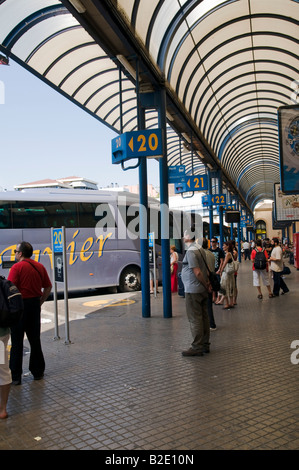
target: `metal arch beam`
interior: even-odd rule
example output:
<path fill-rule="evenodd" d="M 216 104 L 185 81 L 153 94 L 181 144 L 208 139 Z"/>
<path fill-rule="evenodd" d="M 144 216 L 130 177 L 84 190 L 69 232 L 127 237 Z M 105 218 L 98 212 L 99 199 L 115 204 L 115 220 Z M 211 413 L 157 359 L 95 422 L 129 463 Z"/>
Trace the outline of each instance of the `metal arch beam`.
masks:
<path fill-rule="evenodd" d="M 259 181 L 252 185 L 246 194 L 246 201 L 249 197 L 250 193 L 254 191 L 257 186 L 263 184 L 264 186 L 265 182 L 267 184 L 271 184 L 273 187 L 273 181 L 271 180 L 267 180 L 265 181 Z"/>
<path fill-rule="evenodd" d="M 250 158 L 243 156 L 244 160 L 242 164 L 241 164 L 236 168 L 234 164 L 230 162 L 228 166 L 228 170 L 235 176 L 236 180 L 236 184 L 239 189 L 243 188 L 242 182 L 243 174 L 247 173 L 248 169 L 250 168 L 252 164 L 257 168 L 266 168 L 266 162 L 270 162 L 276 166 L 276 162 L 270 158 L 272 154 L 269 152 L 265 152 L 258 151 L 250 154 Z"/>
<path fill-rule="evenodd" d="M 84 107 L 85 105 L 86 107 L 90 100 L 92 100 L 95 96 L 106 88 L 107 88 L 107 84 L 106 84 L 101 87 L 96 89 L 86 100 L 84 103 Z M 118 83 L 118 80 L 114 80 L 110 82 L 109 82 L 108 86 L 111 85 Z M 81 86 L 79 86 L 73 94 L 72 96 L 74 97 L 77 92 L 83 87 Z M 93 79 L 97 77 L 100 74 L 95 74 L 97 75 L 93 76 Z M 89 78 L 86 82 L 85 80 L 85 84 L 91 80 Z M 128 90 L 125 90 L 121 92 L 124 93 Z M 129 89 L 128 91 L 133 91 Z"/>
<path fill-rule="evenodd" d="M 236 156 L 236 160 L 239 160 L 241 156 L 243 161 L 244 162 L 240 162 L 240 164 L 245 163 L 247 159 L 252 158 L 256 158 L 254 157 L 258 154 L 264 153 L 269 151 L 273 155 L 277 158 L 279 154 L 278 151 L 273 152 L 271 146 L 266 146 L 263 142 L 259 142 L 255 145 L 251 145 L 250 147 L 245 148 L 241 151 L 235 151 L 236 155 L 227 156 L 224 155 L 222 159 L 223 160 L 223 164 L 226 165 L 229 163 L 233 164 L 235 163 L 234 158 Z M 276 159 L 275 157 L 275 160 L 273 159 L 274 162 Z M 278 162 L 278 157 L 277 160 Z"/>
<path fill-rule="evenodd" d="M 244 132 L 234 136 L 234 140 L 231 140 L 226 147 L 224 152 L 229 155 L 235 150 L 229 148 L 237 144 L 238 149 L 242 149 L 253 142 L 255 142 L 257 138 L 260 138 L 260 130 L 258 126 L 254 129 L 250 129 Z M 271 129 L 267 129 L 267 133 L 265 129 L 265 134 L 262 139 L 261 143 L 266 142 L 270 144 L 277 144 L 278 138 L 277 132 L 271 133 Z"/>
<path fill-rule="evenodd" d="M 212 65 L 205 73 L 198 82 L 198 83 L 193 92 L 190 101 L 190 109 L 193 105 L 193 103 L 198 90 L 204 81 L 215 68 L 226 61 L 240 54 L 243 54 L 247 52 L 266 50 L 279 52 L 285 55 L 289 55 L 296 59 L 296 55 L 290 51 L 286 51 L 282 49 L 275 47 L 256 46 L 256 47 L 240 49 L 231 53 Z M 295 71 L 294 67 L 291 66 L 285 63 L 282 63 L 278 61 L 270 60 L 254 59 L 250 61 L 239 62 L 228 68 L 223 72 L 215 77 L 211 82 L 210 80 L 209 86 L 212 87 L 219 79 L 224 77 L 225 74 L 229 73 L 235 69 L 248 65 L 262 63 L 266 62 L 273 63 L 289 68 Z M 190 76 L 189 83 L 191 83 L 193 77 L 199 68 L 199 63 Z M 188 91 L 187 86 L 183 96 L 183 101 L 185 104 Z M 254 70 L 251 71 L 254 73 Z M 245 36 L 249 36 L 248 34 Z"/>
<path fill-rule="evenodd" d="M 232 160 L 234 161 L 229 160 L 223 163 L 234 176 L 235 176 L 236 180 L 237 187 L 242 187 L 238 182 L 238 175 L 245 169 L 253 162 L 257 160 L 260 165 L 262 165 L 264 160 L 268 160 L 274 163 L 278 162 L 278 153 L 274 155 L 277 157 L 273 159 L 273 153 L 270 148 L 264 148 L 260 147 L 252 150 L 249 149 L 245 152 L 239 155 L 239 160 Z"/>
<path fill-rule="evenodd" d="M 252 90 L 253 91 L 248 91 L 236 96 L 230 100 L 224 103 L 223 106 L 218 108 L 221 113 L 225 110 L 223 109 L 230 104 L 232 104 L 232 107 L 225 112 L 230 113 L 232 110 L 242 106 L 246 103 L 256 102 L 260 99 L 256 97 L 256 92 Z M 274 98 L 269 98 L 264 96 L 262 101 L 269 101 L 269 103 L 276 103 L 276 107 L 272 104 L 267 105 L 263 105 L 263 108 L 267 106 L 276 110 L 279 105 L 281 106 L 285 104 L 285 101 L 281 100 L 277 98 L 274 101 Z M 238 100 L 241 96 L 245 97 L 245 95 L 254 95 L 254 97 L 245 100 L 233 106 L 232 102 Z M 216 106 L 216 103 L 211 109 L 206 120 L 205 126 L 207 125 L 207 121 L 212 118 L 212 111 L 214 111 L 216 115 L 216 109 L 219 105 L 219 102 Z M 262 93 L 275 93 L 271 90 L 259 90 L 259 94 Z M 207 129 L 207 133 L 211 133 L 211 123 Z M 256 110 L 259 106 L 257 103 L 255 107 Z M 287 97 L 281 93 L 282 96 Z M 276 94 L 280 94 L 277 91 Z M 243 110 L 238 111 L 242 112 Z M 243 86 L 247 86 L 247 84 Z"/>
<path fill-rule="evenodd" d="M 188 14 L 204 0 L 188 0 L 180 9 L 176 14 L 167 29 L 162 40 L 161 44 L 157 58 L 157 62 L 160 68 L 164 70 L 165 57 L 168 49 L 169 44 L 172 38 L 183 22 Z M 147 33 L 146 44 L 148 48 L 151 38 L 151 34 L 153 29 L 153 25 L 155 18 L 153 17 Z M 155 13 L 155 17 L 157 16 L 158 12 L 162 5 L 162 4 L 158 4 Z M 230 0 L 228 3 L 235 0 Z"/>
<path fill-rule="evenodd" d="M 246 20 L 253 20 L 257 18 L 276 18 L 281 20 L 285 20 L 296 25 L 297 25 L 297 21 L 295 19 L 281 15 L 273 15 L 271 13 L 267 14 L 262 14 L 244 15 L 244 16 L 235 18 L 227 22 L 222 24 L 211 31 L 199 41 L 195 44 L 193 48 L 189 53 L 185 60 L 178 78 L 176 86 L 176 92 L 178 95 L 178 92 L 184 69 L 189 61 L 193 55 L 202 44 L 220 30 L 239 22 Z M 237 39 L 245 37 L 249 37 L 261 35 L 264 35 L 264 32 L 256 31 L 251 32 L 240 35 L 235 38 L 229 39 L 223 42 L 221 46 L 228 44 Z M 284 37 L 295 43 L 295 39 L 293 37 L 285 35 L 275 32 L 267 31 L 267 34 L 275 36 Z M 198 64 L 196 69 L 193 73 L 199 68 L 210 55 L 218 49 L 219 51 L 219 46 L 217 46 L 208 53 Z M 171 60 L 172 64 L 174 62 L 179 49 L 178 47 L 177 52 L 173 55 Z M 244 52 L 247 49 L 235 51 L 233 54 Z M 168 72 L 167 80 L 170 81 L 171 73 L 172 72 Z M 169 71 L 172 69 L 173 65 L 169 67 Z M 251 50 L 255 48 L 253 47 L 248 49 Z M 189 32 L 185 34 L 189 34 Z M 282 52 L 286 53 L 285 51 Z M 219 61 L 222 62 L 223 60 Z"/>
<path fill-rule="evenodd" d="M 46 77 L 47 75 L 56 64 L 62 59 L 63 59 L 73 52 L 85 47 L 88 47 L 92 45 L 96 45 L 97 44 L 93 41 L 88 41 L 90 42 L 83 43 L 69 49 L 59 56 L 49 65 L 45 71 L 44 70 L 43 76 Z M 53 34 L 51 37 L 47 38 L 47 42 L 48 41 L 53 38 Z M 37 51 L 37 47 L 34 51 L 35 54 Z M 43 41 L 42 45 L 45 43 Z M 33 53 L 30 55 L 33 56 Z"/>
<path fill-rule="evenodd" d="M 248 146 L 253 144 L 257 140 L 255 139 L 260 139 L 260 132 L 257 131 L 252 137 L 252 139 L 241 140 L 236 142 L 232 141 L 224 152 L 223 161 L 227 160 L 232 159 L 236 151 L 235 148 L 236 146 L 240 155 L 247 151 Z M 262 137 L 259 144 L 259 148 L 263 149 L 267 149 L 271 148 L 271 152 L 275 157 L 275 161 L 277 156 L 277 162 L 278 160 L 278 139 L 276 136 L 271 139 L 268 133 L 267 135 Z M 276 150 L 272 151 L 273 146 L 275 146 Z M 252 143 L 248 143 L 249 140 Z"/>
<path fill-rule="evenodd" d="M 222 155 L 226 146 L 228 141 L 236 134 L 245 128 L 250 127 L 257 125 L 259 125 L 260 122 L 264 124 L 270 124 L 276 127 L 277 127 L 277 123 L 275 119 L 271 118 L 260 118 L 258 117 L 254 118 L 250 118 L 247 120 L 243 122 L 238 124 L 230 130 L 229 131 L 225 130 L 219 138 L 219 143 L 217 147 L 221 146 L 218 152 L 218 157 L 220 161 L 222 159 Z"/>
<path fill-rule="evenodd" d="M 253 71 L 249 72 L 245 72 L 239 75 L 232 78 L 222 85 L 216 90 L 214 90 L 214 94 L 207 100 L 201 112 L 201 120 L 202 120 L 206 110 L 209 105 L 211 101 L 222 89 L 232 83 L 238 79 L 242 79 L 248 76 L 253 76 Z M 225 93 L 219 100 L 219 102 L 223 100 L 230 94 L 243 87 L 248 86 L 249 82 L 247 82 L 230 89 L 229 92 Z M 289 76 L 284 75 L 280 73 L 271 71 L 269 74 L 285 78 L 287 80 L 289 80 Z M 194 114 L 196 120 L 200 107 L 200 102 L 204 96 L 201 94 L 201 99 L 196 106 L 196 110 Z M 256 75 L 263 74 L 264 76 L 265 71 L 255 71 L 254 74 Z M 256 81 L 250 81 L 250 85 L 254 85 L 261 83 Z M 278 84 L 283 88 L 284 88 L 284 84 Z M 200 128 L 202 127 L 200 121 L 198 124 Z M 269 80 L 268 83 L 272 83 Z"/>
<path fill-rule="evenodd" d="M 249 145 L 250 149 L 253 144 L 254 148 L 258 148 L 262 150 L 265 149 L 267 150 L 270 149 L 273 156 L 273 152 L 272 149 L 274 145 L 277 146 L 278 140 L 276 139 L 270 140 L 272 139 L 267 139 L 264 135 L 260 143 L 256 144 L 255 145 L 256 139 L 256 137 L 254 137 L 251 139 L 247 139 L 247 141 L 243 143 L 234 143 L 234 144 L 230 150 L 228 147 L 225 153 L 225 157 L 223 157 L 223 161 L 225 161 L 225 159 L 230 160 L 234 155 L 235 151 L 234 147 L 237 146 L 238 148 L 238 154 L 242 155 L 244 150 L 245 153 Z M 274 153 L 275 157 L 279 157 L 277 156 L 279 155 L 278 150 Z M 249 141 L 250 140 L 253 142 L 249 143 Z M 256 136 L 260 138 L 260 135 Z"/>
<path fill-rule="evenodd" d="M 261 162 L 253 162 L 247 165 L 240 173 L 240 175 L 237 181 L 237 185 L 239 186 L 239 182 L 243 177 L 245 178 L 248 171 L 257 167 L 258 166 L 264 166 L 275 167 L 275 169 L 279 169 L 279 163 L 273 161 L 268 159 L 266 159 Z"/>
<path fill-rule="evenodd" d="M 222 142 L 224 138 L 223 136 L 229 134 L 227 133 L 231 134 L 231 131 L 229 130 L 230 131 L 224 130 L 220 136 L 219 134 L 217 141 L 213 142 L 212 144 L 215 149 L 215 150 L 218 155 L 221 150 L 221 148 Z M 287 98 L 287 95 L 282 95 L 284 94 L 272 90 L 271 93 L 276 94 L 278 94 Z M 272 118 L 272 124 L 276 126 L 277 126 L 277 119 L 273 120 Z M 244 86 L 247 86 L 247 84 L 244 84 Z M 263 91 L 262 89 L 261 91 Z M 238 127 L 237 125 L 236 127 Z M 219 147 L 219 151 L 218 149 Z M 269 115 L 270 117 L 270 114 Z M 271 115 L 272 117 L 272 114 Z M 216 138 L 215 139 L 216 141 Z"/>
<path fill-rule="evenodd" d="M 246 173 L 243 176 L 243 189 L 246 195 L 246 199 L 248 197 L 248 193 L 252 190 L 255 185 L 265 186 L 268 177 L 272 178 L 274 174 L 279 178 L 279 168 L 273 168 L 273 164 L 270 171 L 270 164 L 268 169 L 266 166 L 258 166 L 254 168 L 247 169 Z"/>
<path fill-rule="evenodd" d="M 7 50 L 11 50 L 20 37 L 37 24 L 43 21 L 48 18 L 59 15 L 69 14 L 69 12 L 64 6 L 52 5 L 36 12 L 23 19 L 7 36 L 3 41 L 2 44 Z"/>
<path fill-rule="evenodd" d="M 274 167 L 278 165 L 275 161 L 271 159 L 271 152 L 258 152 L 257 150 L 256 154 L 253 154 L 250 156 L 251 158 L 244 159 L 244 162 L 237 167 L 239 168 L 235 168 L 230 164 L 229 169 L 234 176 L 236 180 L 236 184 L 239 189 L 244 189 L 244 175 L 247 177 L 249 169 L 253 165 L 257 172 L 261 169 L 265 172 L 267 169 L 270 161 Z"/>
<path fill-rule="evenodd" d="M 241 110 L 238 110 L 225 119 L 225 124 L 228 128 L 232 126 L 236 122 L 245 117 L 251 112 L 256 115 L 258 109 L 259 114 L 260 113 L 267 112 L 269 115 L 271 107 L 273 110 L 273 116 L 276 116 L 277 111 L 277 107 L 270 105 L 272 106 L 266 105 L 256 105 L 254 106 L 249 106 L 245 109 Z M 224 120 L 223 119 L 222 115 L 217 121 L 214 121 L 215 126 L 214 127 L 211 138 L 212 140 L 213 135 L 218 133 L 217 132 L 217 128 L 222 126 L 221 125 L 221 120 Z M 263 108 L 265 108 L 264 112 Z"/>
<path fill-rule="evenodd" d="M 111 85 L 111 83 L 115 83 L 115 81 L 111 82 L 110 82 L 103 86 L 95 90 L 96 91 L 92 93 L 84 103 L 84 106 L 86 106 L 90 100 L 94 98 L 94 96 L 103 90 Z M 102 101 L 100 105 L 95 108 L 96 111 L 95 112 L 97 113 L 101 107 L 105 104 L 111 99 L 112 99 L 116 96 L 119 96 L 119 92 L 110 95 L 103 101 Z M 131 97 L 131 98 L 122 101 L 123 104 L 134 100 L 135 99 Z M 128 89 L 122 91 L 122 94 L 128 93 L 132 90 Z M 76 90 L 76 94 L 78 90 Z"/>
<path fill-rule="evenodd" d="M 98 61 L 105 60 L 105 58 L 103 57 L 97 57 L 88 60 L 71 70 L 61 81 L 58 85 L 60 89 L 68 79 L 74 74 L 85 67 L 85 66 Z M 93 75 L 79 85 L 76 90 L 72 93 L 72 97 L 74 97 L 80 90 L 82 88 L 90 81 L 94 79 L 96 77 L 108 72 L 113 71 L 115 72 L 117 69 L 116 67 L 114 68 L 110 68 Z"/>

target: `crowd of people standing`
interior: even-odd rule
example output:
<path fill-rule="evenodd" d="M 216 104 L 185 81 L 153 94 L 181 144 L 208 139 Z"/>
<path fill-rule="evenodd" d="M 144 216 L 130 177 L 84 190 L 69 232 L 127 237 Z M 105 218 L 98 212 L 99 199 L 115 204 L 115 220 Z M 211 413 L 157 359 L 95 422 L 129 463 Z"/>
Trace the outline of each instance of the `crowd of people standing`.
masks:
<path fill-rule="evenodd" d="M 237 278 L 239 263 L 239 257 L 238 248 L 234 241 L 225 241 L 220 249 L 217 237 L 211 237 L 210 249 L 208 245 L 208 240 L 204 238 L 200 247 L 192 232 L 185 231 L 185 242 L 187 249 L 182 264 L 182 280 L 185 288 L 186 310 L 193 340 L 189 349 L 182 351 L 182 356 L 202 356 L 210 352 L 210 331 L 217 330 L 213 312 L 213 304 L 222 305 L 225 310 L 233 308 L 237 305 Z M 261 283 L 267 287 L 269 298 L 275 297 L 290 292 L 283 278 L 283 257 L 279 239 L 274 237 L 272 241 L 259 239 L 251 242 L 244 241 L 240 248 L 245 261 L 248 259 L 252 262 L 253 284 L 258 289 L 258 299 L 262 299 Z M 218 276 L 220 283 L 219 291 L 214 290 L 210 277 L 211 271 Z M 273 278 L 273 291 L 272 293 L 270 279 Z"/>

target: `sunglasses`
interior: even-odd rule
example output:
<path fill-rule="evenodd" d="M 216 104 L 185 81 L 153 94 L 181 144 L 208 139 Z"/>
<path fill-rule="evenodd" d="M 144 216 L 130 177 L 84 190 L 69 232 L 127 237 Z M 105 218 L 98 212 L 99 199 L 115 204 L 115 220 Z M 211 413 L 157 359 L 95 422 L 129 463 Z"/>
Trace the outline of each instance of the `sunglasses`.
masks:
<path fill-rule="evenodd" d="M 14 250 L 14 252 L 15 254 L 21 252 L 20 250 Z"/>

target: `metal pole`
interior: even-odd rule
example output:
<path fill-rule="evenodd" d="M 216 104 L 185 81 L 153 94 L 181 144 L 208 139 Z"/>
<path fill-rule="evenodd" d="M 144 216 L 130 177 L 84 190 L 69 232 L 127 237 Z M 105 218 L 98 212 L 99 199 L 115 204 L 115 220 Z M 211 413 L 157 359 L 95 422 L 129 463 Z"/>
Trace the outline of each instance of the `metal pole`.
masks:
<path fill-rule="evenodd" d="M 213 236 L 213 230 L 214 232 L 213 225 L 213 207 L 211 204 L 209 207 L 209 233 L 210 241 Z M 211 173 L 209 169 L 208 172 L 208 194 L 211 195 L 212 195 L 212 188 Z"/>
<path fill-rule="evenodd" d="M 219 206 L 219 226 L 220 242 L 220 246 L 222 249 L 224 239 L 223 234 L 223 206 Z M 222 181 L 222 174 L 220 171 L 218 174 L 218 183 L 219 193 L 222 193 L 222 186 L 223 188 Z"/>
<path fill-rule="evenodd" d="M 162 130 L 163 149 L 162 158 L 159 159 L 160 179 L 160 205 L 161 235 L 162 257 L 162 266 L 163 310 L 163 314 L 164 318 L 172 318 L 171 280 L 170 273 L 170 263 L 169 259 L 170 253 L 169 226 L 168 181 L 167 147 L 166 122 L 166 94 L 165 89 L 161 89 L 159 95 L 159 111 L 158 115 L 159 121 L 159 126 Z"/>
<path fill-rule="evenodd" d="M 65 228 L 63 225 L 62 229 L 62 233 L 63 253 L 63 262 L 64 284 L 64 294 L 65 316 L 65 334 L 66 338 L 65 340 L 65 344 L 69 344 L 71 343 L 69 333 L 69 320 L 68 299 L 68 293 L 67 272 L 67 267 L 66 246 Z"/>
<path fill-rule="evenodd" d="M 156 258 L 155 253 L 156 255 L 155 240 L 155 232 L 153 232 L 153 255 L 154 273 L 154 296 L 157 297 L 157 292 L 156 283 L 157 279 L 156 274 L 156 267 L 157 269 L 156 262 Z"/>
<path fill-rule="evenodd" d="M 60 339 L 59 335 L 58 316 L 57 294 L 57 286 L 55 276 L 55 269 L 54 256 L 53 235 L 53 226 L 51 229 L 51 233 L 52 253 L 52 259 L 53 275 L 52 280 L 53 278 L 53 292 L 54 312 L 55 331 L 55 335 L 53 339 L 56 340 Z"/>
<path fill-rule="evenodd" d="M 141 266 L 142 306 L 142 317 L 147 318 L 151 316 L 150 293 L 149 262 L 149 251 L 147 223 L 148 204 L 147 185 L 147 162 L 146 158 L 142 158 L 139 167 L 139 193 L 140 209 L 139 213 L 140 233 L 140 244 Z M 145 128 L 145 112 L 141 105 L 139 89 L 139 65 L 137 59 L 136 64 L 136 83 L 137 105 L 137 109 L 138 129 L 140 130 Z M 144 220 L 144 215 L 145 213 L 146 220 Z M 152 256 L 156 256 L 154 252 Z"/>

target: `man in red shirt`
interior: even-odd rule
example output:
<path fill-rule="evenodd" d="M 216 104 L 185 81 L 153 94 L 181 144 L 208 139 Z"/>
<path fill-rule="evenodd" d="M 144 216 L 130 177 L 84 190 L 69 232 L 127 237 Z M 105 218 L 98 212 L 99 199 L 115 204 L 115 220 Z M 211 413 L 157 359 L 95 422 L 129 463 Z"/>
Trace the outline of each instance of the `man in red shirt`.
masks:
<path fill-rule="evenodd" d="M 26 333 L 30 346 L 30 352 L 29 369 L 36 381 L 44 377 L 45 363 L 40 340 L 40 321 L 41 305 L 48 297 L 52 289 L 52 285 L 46 270 L 44 266 L 40 263 L 30 259 L 33 253 L 33 249 L 30 243 L 24 241 L 17 245 L 15 252 L 17 263 L 12 266 L 8 278 L 11 281 L 17 286 L 22 295 L 24 303 L 24 312 L 23 317 L 19 324 L 11 329 L 11 342 L 10 365 L 12 376 L 12 382 L 15 386 L 21 384 L 23 353 L 23 347 L 24 333 Z"/>

